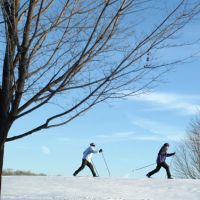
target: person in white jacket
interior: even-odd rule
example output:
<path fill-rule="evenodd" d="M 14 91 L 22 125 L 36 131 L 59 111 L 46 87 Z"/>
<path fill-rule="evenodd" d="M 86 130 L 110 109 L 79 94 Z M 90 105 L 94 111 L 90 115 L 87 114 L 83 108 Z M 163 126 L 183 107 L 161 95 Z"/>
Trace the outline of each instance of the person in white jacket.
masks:
<path fill-rule="evenodd" d="M 92 162 L 92 159 L 93 153 L 98 153 L 98 152 L 100 153 L 104 150 L 100 149 L 99 151 L 97 150 L 95 150 L 95 144 L 93 143 L 91 143 L 89 147 L 83 152 L 82 164 L 81 165 L 73 174 L 73 176 L 75 176 L 82 170 L 83 170 L 86 165 L 89 167 L 93 175 L 93 177 L 97 177 L 96 172 L 95 174 L 94 168 L 91 162 Z"/>

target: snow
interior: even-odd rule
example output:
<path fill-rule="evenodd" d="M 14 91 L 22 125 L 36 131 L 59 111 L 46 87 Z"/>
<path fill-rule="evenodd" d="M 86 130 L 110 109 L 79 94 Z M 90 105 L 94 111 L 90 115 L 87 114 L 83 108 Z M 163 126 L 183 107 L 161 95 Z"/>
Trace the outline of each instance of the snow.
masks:
<path fill-rule="evenodd" d="M 175 179 L 171 180 L 165 179 L 139 179 L 117 178 L 108 178 L 100 177 L 96 178 L 90 177 L 63 177 L 59 176 L 55 177 L 51 176 L 43 177 L 33 177 L 20 176 L 16 177 L 3 177 L 2 196 L 2 200 L 162 200 L 200 200 L 200 180 L 193 180 Z"/>

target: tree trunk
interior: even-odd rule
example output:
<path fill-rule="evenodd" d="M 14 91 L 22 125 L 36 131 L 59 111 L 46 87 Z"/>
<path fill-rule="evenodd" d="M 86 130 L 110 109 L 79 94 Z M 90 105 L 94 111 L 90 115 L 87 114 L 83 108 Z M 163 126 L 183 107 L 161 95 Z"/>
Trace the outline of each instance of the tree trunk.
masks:
<path fill-rule="evenodd" d="M 2 179 L 3 164 L 4 158 L 4 151 L 5 143 L 9 129 L 8 126 L 8 122 L 7 124 L 5 120 L 4 123 L 1 123 L 2 121 L 2 119 L 0 119 L 1 122 L 0 123 L 0 199 L 1 199 Z"/>
<path fill-rule="evenodd" d="M 1 149 L 0 147 L 0 200 L 1 198 L 1 192 L 2 186 L 1 188 L 2 184 L 2 177 L 3 165 L 4 151 L 4 146 L 3 144 Z"/>

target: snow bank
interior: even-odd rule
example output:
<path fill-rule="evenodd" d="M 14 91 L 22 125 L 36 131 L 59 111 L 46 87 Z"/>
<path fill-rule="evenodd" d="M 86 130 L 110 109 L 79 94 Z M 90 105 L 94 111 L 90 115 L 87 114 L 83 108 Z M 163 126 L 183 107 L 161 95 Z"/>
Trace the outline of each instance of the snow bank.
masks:
<path fill-rule="evenodd" d="M 200 200 L 200 180 L 183 180 L 177 179 L 171 180 L 145 179 L 105 178 L 81 177 L 3 177 L 2 200 Z"/>

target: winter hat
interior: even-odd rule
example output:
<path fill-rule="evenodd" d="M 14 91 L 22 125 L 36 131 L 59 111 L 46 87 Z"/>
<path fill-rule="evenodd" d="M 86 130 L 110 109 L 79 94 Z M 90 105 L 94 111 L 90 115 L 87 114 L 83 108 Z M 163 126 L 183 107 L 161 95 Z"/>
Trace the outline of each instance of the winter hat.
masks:
<path fill-rule="evenodd" d="M 96 145 L 94 143 L 90 143 L 90 147 L 91 146 L 95 147 Z"/>
<path fill-rule="evenodd" d="M 164 146 L 169 146 L 169 143 L 165 143 Z"/>

